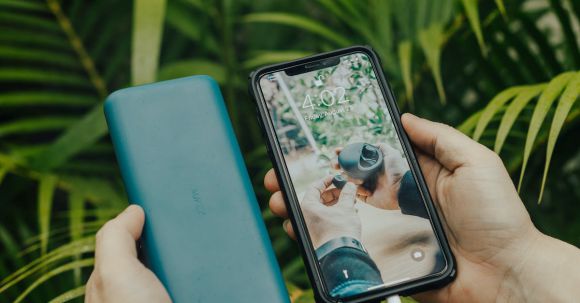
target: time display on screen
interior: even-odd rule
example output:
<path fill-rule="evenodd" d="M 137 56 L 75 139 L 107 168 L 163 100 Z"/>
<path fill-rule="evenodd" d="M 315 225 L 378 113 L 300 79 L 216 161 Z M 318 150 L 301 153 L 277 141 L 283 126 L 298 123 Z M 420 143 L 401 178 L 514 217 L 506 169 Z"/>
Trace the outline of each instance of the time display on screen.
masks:
<path fill-rule="evenodd" d="M 350 101 L 346 95 L 346 89 L 343 87 L 337 87 L 333 89 L 325 89 L 321 91 L 318 95 L 314 95 L 306 94 L 302 106 L 303 109 L 313 109 L 318 106 L 319 107 L 325 106 L 326 107 L 330 107 L 336 104 L 346 104 L 350 102 Z"/>

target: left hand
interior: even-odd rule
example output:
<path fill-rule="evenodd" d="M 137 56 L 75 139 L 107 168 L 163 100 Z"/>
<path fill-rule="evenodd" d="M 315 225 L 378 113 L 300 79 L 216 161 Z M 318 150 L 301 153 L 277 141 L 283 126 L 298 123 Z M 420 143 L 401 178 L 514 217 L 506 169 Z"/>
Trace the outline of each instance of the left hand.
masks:
<path fill-rule="evenodd" d="M 107 222 L 99 231 L 96 236 L 95 265 L 92 273 L 86 285 L 85 302 L 90 303 L 106 302 L 111 303 L 132 303 L 149 302 L 160 303 L 171 302 L 169 295 L 157 277 L 137 259 L 136 241 L 140 238 L 145 219 L 143 209 L 136 205 L 131 205 L 115 218 Z"/>

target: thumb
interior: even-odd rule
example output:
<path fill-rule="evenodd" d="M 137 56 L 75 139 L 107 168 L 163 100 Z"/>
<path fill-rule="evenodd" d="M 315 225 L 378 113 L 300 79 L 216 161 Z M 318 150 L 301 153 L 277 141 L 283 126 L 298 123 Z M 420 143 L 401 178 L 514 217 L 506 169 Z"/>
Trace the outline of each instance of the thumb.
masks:
<path fill-rule="evenodd" d="M 403 126 L 413 144 L 424 152 L 433 157 L 448 170 L 452 171 L 461 166 L 468 165 L 474 165 L 483 157 L 495 154 L 490 150 L 473 140 L 457 130 L 445 124 L 433 122 L 407 113 L 401 117 Z"/>
<path fill-rule="evenodd" d="M 96 246 L 95 250 L 96 266 L 110 267 L 113 268 L 122 264 L 127 258 L 134 259 L 137 257 L 136 242 L 140 237 L 144 223 L 144 212 L 142 208 L 136 205 L 131 205 L 115 218 L 107 222 L 98 232 L 96 238 Z"/>
<path fill-rule="evenodd" d="M 352 208 L 354 205 L 356 197 L 357 187 L 354 183 L 348 181 L 342 189 L 338 200 L 339 201 L 335 204 L 340 207 L 348 207 Z"/>

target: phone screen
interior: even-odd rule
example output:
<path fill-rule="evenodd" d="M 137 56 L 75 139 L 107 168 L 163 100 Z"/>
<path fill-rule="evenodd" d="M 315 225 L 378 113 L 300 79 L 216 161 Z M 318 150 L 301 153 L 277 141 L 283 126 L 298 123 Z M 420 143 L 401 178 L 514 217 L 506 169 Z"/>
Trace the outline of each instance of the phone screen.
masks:
<path fill-rule="evenodd" d="M 289 69 L 263 75 L 259 80 L 259 86 L 265 101 L 294 191 L 300 203 L 300 210 L 319 263 L 319 267 L 329 295 L 336 298 L 343 298 L 441 273 L 447 264 L 430 221 L 428 213 L 397 134 L 372 62 L 365 53 L 356 52 L 339 57 L 327 66 L 303 72 L 293 72 Z"/>

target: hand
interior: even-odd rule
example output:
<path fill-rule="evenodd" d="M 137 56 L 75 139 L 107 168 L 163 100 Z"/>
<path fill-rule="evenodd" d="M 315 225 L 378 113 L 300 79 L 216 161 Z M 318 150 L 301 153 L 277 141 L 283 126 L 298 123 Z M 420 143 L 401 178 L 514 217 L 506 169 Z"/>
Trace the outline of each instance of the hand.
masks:
<path fill-rule="evenodd" d="M 361 200 L 378 208 L 392 210 L 399 209 L 398 196 L 400 181 L 403 175 L 408 169 L 406 161 L 402 156 L 400 152 L 389 145 L 384 143 L 379 143 L 377 146 L 383 155 L 383 171 L 379 173 L 377 181 L 377 187 L 372 191 L 359 186 L 358 194 Z M 336 156 L 331 162 L 331 167 L 338 170 L 341 169 L 337 159 L 343 148 L 335 149 Z M 363 184 L 364 180 L 348 178 L 348 180 L 358 185 Z"/>
<path fill-rule="evenodd" d="M 85 302 L 89 303 L 110 302 L 128 303 L 153 302 L 172 302 L 164 287 L 155 275 L 137 259 L 136 241 L 140 238 L 144 222 L 144 213 L 141 207 L 132 205 L 115 218 L 107 222 L 99 231 L 96 236 L 95 267 L 86 285 Z"/>
<path fill-rule="evenodd" d="M 571 302 L 580 295 L 577 286 L 580 282 L 580 254 L 577 248 L 541 234 L 533 225 L 500 158 L 487 148 L 448 126 L 405 114 L 402 118 L 403 125 L 410 139 L 417 149 L 418 159 L 432 197 L 440 213 L 449 243 L 456 257 L 458 274 L 456 279 L 444 288 L 415 295 L 421 302 L 502 302 L 506 301 L 521 302 Z M 272 212 L 285 217 L 287 213 L 274 173 L 269 171 L 265 179 L 266 188 L 274 193 L 269 201 Z M 285 228 L 289 234 L 294 235 L 291 227 L 286 224 Z"/>
<path fill-rule="evenodd" d="M 337 189 L 328 187 L 332 184 L 332 176 L 329 176 L 314 183 L 310 186 L 300 204 L 302 211 L 313 245 L 315 249 L 330 240 L 344 236 L 354 238 L 360 241 L 361 237 L 361 223 L 354 207 L 356 196 L 356 185 L 349 182 L 340 190 L 339 194 L 335 196 Z"/>

